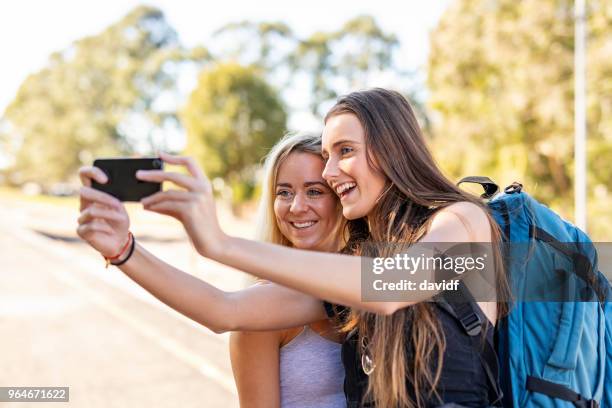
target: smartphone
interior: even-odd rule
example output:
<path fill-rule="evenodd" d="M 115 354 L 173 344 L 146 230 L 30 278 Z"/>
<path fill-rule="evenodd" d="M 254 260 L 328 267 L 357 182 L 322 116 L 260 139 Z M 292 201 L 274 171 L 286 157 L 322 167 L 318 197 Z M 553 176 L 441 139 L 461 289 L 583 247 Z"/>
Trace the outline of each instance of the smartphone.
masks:
<path fill-rule="evenodd" d="M 109 179 L 105 185 L 92 180 L 92 188 L 108 193 L 121 201 L 130 201 L 137 202 L 144 198 L 157 192 L 161 191 L 161 183 L 149 182 L 138 180 L 135 176 L 136 171 L 141 170 L 159 170 L 163 169 L 163 161 L 159 158 L 118 158 L 96 159 L 92 165 L 101 169 Z"/>

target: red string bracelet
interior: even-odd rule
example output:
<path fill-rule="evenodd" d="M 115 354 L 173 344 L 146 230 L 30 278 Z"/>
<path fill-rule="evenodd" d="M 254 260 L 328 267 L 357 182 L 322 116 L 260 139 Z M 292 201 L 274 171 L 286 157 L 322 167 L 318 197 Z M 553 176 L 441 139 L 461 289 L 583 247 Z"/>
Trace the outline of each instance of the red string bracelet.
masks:
<path fill-rule="evenodd" d="M 106 264 L 105 263 L 105 268 L 108 268 L 112 261 L 114 261 L 118 259 L 125 253 L 129 246 L 130 242 L 131 242 L 133 237 L 132 233 L 128 230 L 128 237 L 127 241 L 120 251 L 117 255 L 111 257 L 107 257 L 103 256 L 105 260 Z"/>

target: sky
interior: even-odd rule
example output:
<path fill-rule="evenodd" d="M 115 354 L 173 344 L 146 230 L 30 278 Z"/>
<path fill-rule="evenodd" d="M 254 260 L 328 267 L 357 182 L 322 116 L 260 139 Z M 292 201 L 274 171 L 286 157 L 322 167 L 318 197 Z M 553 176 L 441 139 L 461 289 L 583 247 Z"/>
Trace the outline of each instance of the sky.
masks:
<path fill-rule="evenodd" d="M 362 14 L 371 14 L 383 29 L 396 35 L 400 40 L 402 46 L 397 55 L 397 62 L 407 69 L 423 69 L 427 56 L 430 32 L 451 0 L 436 0 L 420 1 L 408 0 L 344 1 L 314 0 L 297 2 L 270 0 L 247 1 L 227 0 L 220 2 L 200 2 L 181 0 L 158 0 L 144 3 L 161 9 L 169 22 L 177 31 L 182 42 L 187 46 L 210 43 L 212 31 L 227 23 L 245 20 L 258 21 L 284 21 L 301 37 L 318 30 L 333 30 L 352 17 Z M 132 0 L 107 0 L 103 1 L 61 0 L 48 1 L 21 0 L 12 2 L 3 2 L 0 6 L 0 47 L 2 58 L 0 65 L 0 114 L 14 97 L 19 86 L 26 77 L 42 68 L 52 52 L 67 48 L 72 42 L 82 37 L 98 33 L 144 2 Z"/>

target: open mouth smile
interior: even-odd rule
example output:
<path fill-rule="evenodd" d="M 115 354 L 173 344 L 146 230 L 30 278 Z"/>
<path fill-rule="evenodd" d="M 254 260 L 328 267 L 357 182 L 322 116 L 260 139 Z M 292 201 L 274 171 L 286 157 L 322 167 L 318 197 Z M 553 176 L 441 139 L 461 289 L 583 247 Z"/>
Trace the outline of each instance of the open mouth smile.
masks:
<path fill-rule="evenodd" d="M 352 182 L 347 182 L 339 185 L 335 187 L 335 191 L 336 193 L 341 199 L 350 193 L 356 187 L 356 183 Z"/>
<path fill-rule="evenodd" d="M 316 224 L 318 222 L 316 221 L 301 221 L 297 222 L 290 222 L 290 223 L 294 228 L 299 229 L 305 229 L 310 227 Z"/>

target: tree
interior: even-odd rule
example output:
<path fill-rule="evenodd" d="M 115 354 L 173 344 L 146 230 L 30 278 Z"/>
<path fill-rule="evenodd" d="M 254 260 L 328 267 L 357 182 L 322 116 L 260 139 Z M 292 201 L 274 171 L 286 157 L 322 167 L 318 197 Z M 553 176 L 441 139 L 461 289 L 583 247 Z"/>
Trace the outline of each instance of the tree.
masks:
<path fill-rule="evenodd" d="M 394 35 L 384 32 L 371 16 L 363 15 L 347 21 L 339 30 L 328 32 L 316 32 L 304 40 L 300 40 L 296 49 L 291 57 L 290 61 L 295 72 L 305 74 L 309 79 L 311 85 L 312 99 L 310 107 L 313 114 L 322 117 L 322 105 L 342 94 L 372 85 L 372 77 L 386 71 L 393 71 L 400 74 L 393 63 L 393 53 L 400 43 Z"/>
<path fill-rule="evenodd" d="M 573 157 L 573 63 L 574 39 L 573 0 L 530 0 L 518 2 L 510 0 L 461 0 L 455 2 L 443 16 L 432 35 L 429 68 L 430 105 L 439 116 L 435 124 L 434 150 L 441 164 L 455 177 L 471 174 L 488 174 L 505 183 L 521 179 L 536 197 L 550 204 L 567 216 L 572 213 Z M 612 5 L 600 1 L 598 10 L 591 10 L 588 17 L 588 77 L 589 182 L 591 194 L 596 189 L 606 195 L 612 188 L 612 131 L 612 116 L 605 114 L 612 110 L 612 88 L 609 79 L 612 68 L 610 41 L 612 34 Z"/>
<path fill-rule="evenodd" d="M 130 155 L 144 142 L 145 150 L 155 143 L 151 138 L 153 128 L 166 126 L 170 122 L 176 122 L 176 112 L 163 106 L 162 100 L 174 92 L 176 63 L 193 56 L 180 46 L 175 31 L 166 21 L 162 12 L 154 8 L 139 7 L 115 24 L 111 25 L 100 34 L 78 40 L 65 50 L 52 54 L 46 67 L 26 79 L 19 89 L 16 97 L 5 112 L 3 120 L 10 133 L 4 137 L 12 139 L 14 164 L 10 170 L 15 181 L 35 181 L 44 184 L 76 178 L 76 168 L 85 163 L 90 163 L 94 156 Z M 199 57 L 207 57 L 200 52 Z"/>
<path fill-rule="evenodd" d="M 215 31 L 215 44 L 220 43 L 219 51 L 214 56 L 219 60 L 234 60 L 243 65 L 252 65 L 258 67 L 268 75 L 276 73 L 277 69 L 286 65 L 288 56 L 295 45 L 296 39 L 290 27 L 281 22 L 258 22 L 243 21 L 236 23 L 229 23 Z"/>
<path fill-rule="evenodd" d="M 196 88 L 191 95 L 182 114 L 182 118 L 188 137 L 187 152 L 197 158 L 211 178 L 220 177 L 228 181 L 234 193 L 234 202 L 240 202 L 252 197 L 254 191 L 256 166 L 274 143 L 282 136 L 286 128 L 286 113 L 277 91 L 266 83 L 258 69 L 252 66 L 247 67 L 234 63 L 221 63 L 212 66 L 202 72 Z"/>
<path fill-rule="evenodd" d="M 261 68 L 267 81 L 284 90 L 291 90 L 296 82 L 307 82 L 310 93 L 308 107 L 314 116 L 321 119 L 326 104 L 334 101 L 337 96 L 357 89 L 372 86 L 378 74 L 391 72 L 399 76 L 406 75 L 394 65 L 393 54 L 399 43 L 395 36 L 384 31 L 371 16 L 363 15 L 349 20 L 338 30 L 316 32 L 305 38 L 299 38 L 288 26 L 280 22 L 253 22 L 245 21 L 224 25 L 215 33 L 215 49 L 220 50 L 215 55 L 218 60 L 228 60 L 237 61 L 244 65 L 253 65 Z M 286 101 L 291 102 L 291 95 L 282 94 Z"/>

